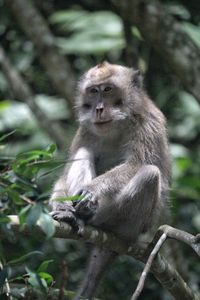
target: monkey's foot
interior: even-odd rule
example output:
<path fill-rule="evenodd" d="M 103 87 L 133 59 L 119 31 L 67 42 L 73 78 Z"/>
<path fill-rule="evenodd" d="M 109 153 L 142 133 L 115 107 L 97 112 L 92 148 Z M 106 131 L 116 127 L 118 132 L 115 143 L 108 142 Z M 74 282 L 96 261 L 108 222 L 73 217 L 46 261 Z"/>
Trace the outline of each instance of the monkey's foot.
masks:
<path fill-rule="evenodd" d="M 90 191 L 84 190 L 82 190 L 79 194 L 82 198 L 75 206 L 75 214 L 82 219 L 86 221 L 92 218 L 96 211 L 98 206 L 98 202 L 94 195 Z"/>
<path fill-rule="evenodd" d="M 75 208 L 70 204 L 72 203 L 65 202 L 61 202 L 63 203 L 58 203 L 55 210 L 51 212 L 50 213 L 53 218 L 54 219 L 59 222 L 65 222 L 69 224 L 76 230 L 80 229 L 79 228 L 78 220 L 77 219 L 75 215 Z"/>

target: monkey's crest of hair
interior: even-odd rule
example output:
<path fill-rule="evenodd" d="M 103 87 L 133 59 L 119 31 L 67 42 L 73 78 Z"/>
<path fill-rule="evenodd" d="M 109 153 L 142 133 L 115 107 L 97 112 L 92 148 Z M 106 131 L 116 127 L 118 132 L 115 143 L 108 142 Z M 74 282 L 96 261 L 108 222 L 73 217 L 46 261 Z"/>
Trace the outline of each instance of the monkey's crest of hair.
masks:
<path fill-rule="evenodd" d="M 123 88 L 129 84 L 129 82 L 127 82 L 127 78 L 131 79 L 130 80 L 134 79 L 134 74 L 136 74 L 136 72 L 134 69 L 119 65 L 113 64 L 111 64 L 106 61 L 100 63 L 94 67 L 93 67 L 86 72 L 81 78 L 79 83 L 78 88 L 81 91 L 85 90 L 88 86 L 88 84 L 90 85 L 94 85 L 98 83 L 104 82 L 112 77 L 112 79 L 116 84 L 118 86 Z"/>

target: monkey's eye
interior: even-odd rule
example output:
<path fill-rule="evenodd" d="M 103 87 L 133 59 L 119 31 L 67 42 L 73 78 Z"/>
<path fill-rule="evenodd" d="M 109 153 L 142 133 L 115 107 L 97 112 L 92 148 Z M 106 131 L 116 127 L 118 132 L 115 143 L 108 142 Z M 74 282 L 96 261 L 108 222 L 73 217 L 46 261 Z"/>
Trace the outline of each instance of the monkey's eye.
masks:
<path fill-rule="evenodd" d="M 93 106 L 89 103 L 84 103 L 83 106 L 83 108 L 88 109 L 89 109 Z"/>
<path fill-rule="evenodd" d="M 120 98 L 116 100 L 114 104 L 116 106 L 121 106 L 123 103 L 122 99 Z"/>
<path fill-rule="evenodd" d="M 108 92 L 112 91 L 112 87 L 108 86 L 107 86 L 104 88 L 104 92 Z"/>
<path fill-rule="evenodd" d="M 93 94 L 98 93 L 98 89 L 94 87 L 93 87 L 88 91 Z"/>

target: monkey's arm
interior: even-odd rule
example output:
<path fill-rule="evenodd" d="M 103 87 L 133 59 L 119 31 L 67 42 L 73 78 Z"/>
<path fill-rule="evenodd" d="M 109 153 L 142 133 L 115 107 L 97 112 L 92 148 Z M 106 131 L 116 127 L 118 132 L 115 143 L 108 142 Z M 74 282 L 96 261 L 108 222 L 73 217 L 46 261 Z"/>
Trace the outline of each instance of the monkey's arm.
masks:
<path fill-rule="evenodd" d="M 157 166 L 149 165 L 144 165 L 137 168 L 125 163 L 125 164 L 118 167 L 94 179 L 86 188 L 89 192 L 85 192 L 85 197 L 80 201 L 76 207 L 76 214 L 84 219 L 84 215 L 90 211 L 92 216 L 90 221 L 90 224 L 98 226 L 98 225 L 105 224 L 109 230 L 109 228 L 123 236 L 124 238 L 128 237 L 134 239 L 142 232 L 146 230 L 149 225 L 151 228 L 152 221 L 156 223 L 162 209 L 163 203 L 160 198 L 161 192 L 161 174 Z M 119 222 L 118 221 L 124 219 L 125 221 Z M 134 230 L 131 228 L 134 224 Z"/>
<path fill-rule="evenodd" d="M 92 154 L 87 148 L 81 147 L 77 149 L 77 150 L 74 156 L 70 159 L 68 164 L 65 168 L 63 175 L 59 178 L 54 187 L 50 202 L 53 212 L 51 213 L 54 218 L 59 221 L 65 221 L 70 222 L 73 226 L 75 223 L 75 219 L 76 219 L 74 215 L 75 209 L 74 209 L 72 201 L 63 201 L 66 199 L 62 199 L 68 197 L 77 195 L 80 188 L 90 183 L 95 176 L 95 172 Z"/>
<path fill-rule="evenodd" d="M 88 197 L 92 199 L 96 198 L 95 199 L 104 197 L 108 198 L 112 198 L 118 194 L 121 190 L 137 172 L 140 167 L 141 166 L 135 166 L 129 162 L 126 162 L 120 165 L 119 165 L 99 176 L 94 178 L 90 183 L 85 185 L 82 192 L 83 196 L 87 194 Z"/>

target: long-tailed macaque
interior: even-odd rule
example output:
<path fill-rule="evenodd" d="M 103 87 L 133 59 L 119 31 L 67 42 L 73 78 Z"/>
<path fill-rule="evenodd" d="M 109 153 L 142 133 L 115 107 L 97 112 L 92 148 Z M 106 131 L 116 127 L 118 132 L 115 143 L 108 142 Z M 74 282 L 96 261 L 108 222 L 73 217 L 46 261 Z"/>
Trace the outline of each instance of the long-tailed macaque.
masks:
<path fill-rule="evenodd" d="M 86 224 L 90 224 L 115 233 L 120 239 L 135 243 L 142 233 L 151 231 L 155 227 L 162 223 L 163 218 L 168 210 L 168 195 L 170 176 L 170 164 L 169 151 L 164 117 L 161 112 L 149 98 L 143 89 L 141 76 L 138 71 L 119 65 L 114 65 L 107 62 L 103 62 L 87 71 L 80 80 L 77 91 L 76 106 L 78 120 L 80 125 L 72 143 L 70 153 L 70 162 L 66 166 L 63 174 L 55 185 L 51 199 L 53 217 L 59 221 L 66 221 L 75 226 L 78 219 L 82 219 Z M 103 271 L 115 254 L 105 249 L 95 248 L 91 257 L 86 275 L 76 299 L 82 296 L 88 299 L 92 299 L 98 282 Z M 81 195 L 80 200 L 74 203 L 70 202 L 56 202 L 56 198 L 65 196 Z"/>

